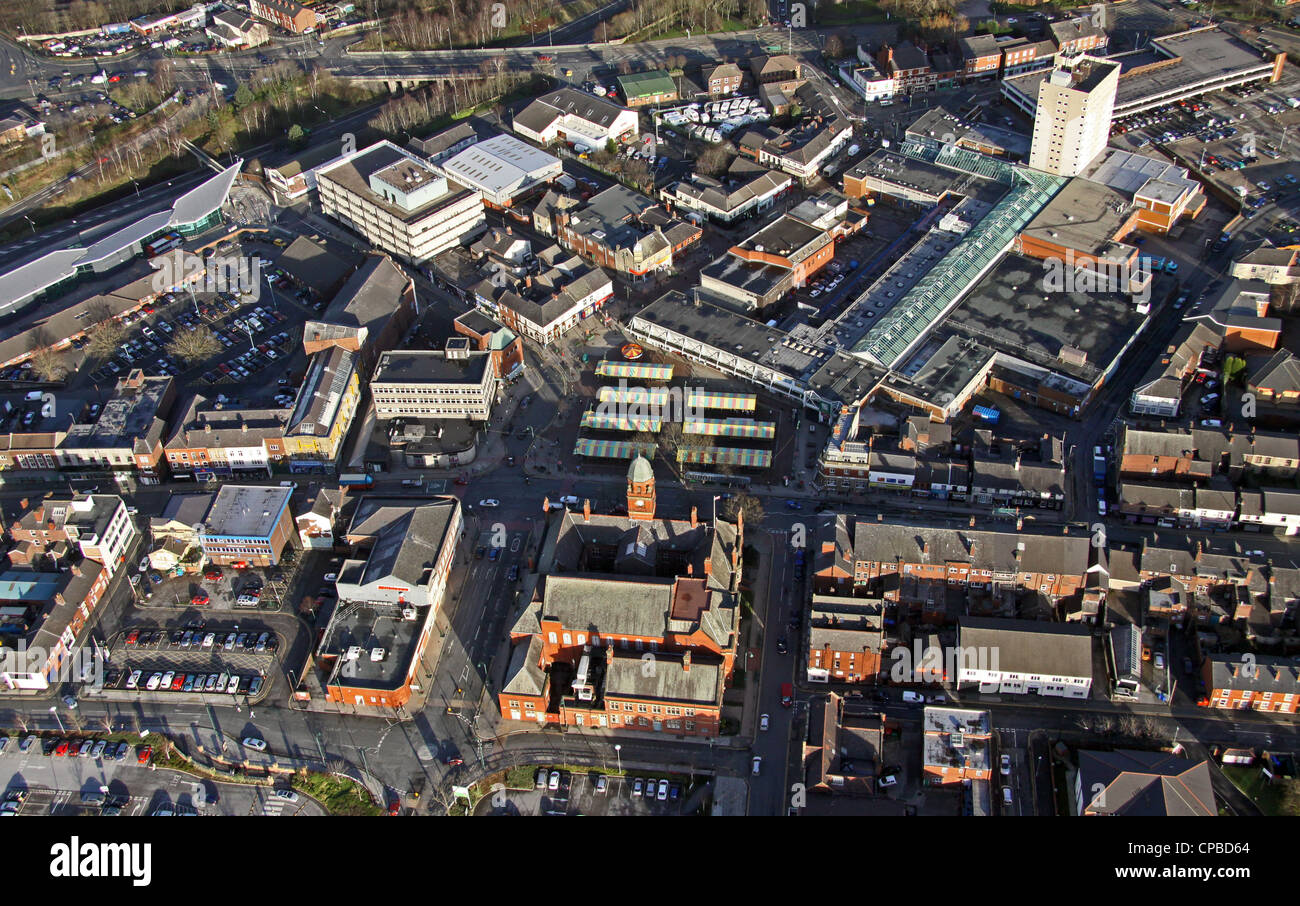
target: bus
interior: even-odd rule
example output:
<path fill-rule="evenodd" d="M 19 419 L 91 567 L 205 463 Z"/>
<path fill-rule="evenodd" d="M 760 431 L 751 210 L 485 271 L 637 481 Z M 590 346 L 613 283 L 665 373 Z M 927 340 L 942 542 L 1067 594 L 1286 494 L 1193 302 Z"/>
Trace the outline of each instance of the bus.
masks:
<path fill-rule="evenodd" d="M 182 239 L 179 233 L 173 231 L 153 240 L 145 246 L 145 252 L 147 257 L 152 258 L 176 248 L 180 246 Z"/>

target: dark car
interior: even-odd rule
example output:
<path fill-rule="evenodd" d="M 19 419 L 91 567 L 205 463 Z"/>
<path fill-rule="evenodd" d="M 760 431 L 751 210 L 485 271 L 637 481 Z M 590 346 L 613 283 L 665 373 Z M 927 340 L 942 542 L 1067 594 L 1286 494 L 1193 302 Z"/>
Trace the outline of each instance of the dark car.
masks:
<path fill-rule="evenodd" d="M 475 554 L 475 559 L 481 559 L 486 555 L 487 548 L 481 545 L 477 547 Z"/>

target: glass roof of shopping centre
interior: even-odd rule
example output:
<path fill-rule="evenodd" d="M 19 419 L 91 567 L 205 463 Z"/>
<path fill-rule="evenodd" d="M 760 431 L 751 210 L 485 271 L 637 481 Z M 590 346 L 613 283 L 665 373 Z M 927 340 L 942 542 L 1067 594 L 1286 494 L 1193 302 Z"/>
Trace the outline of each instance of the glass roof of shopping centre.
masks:
<path fill-rule="evenodd" d="M 1010 246 L 1013 239 L 1066 183 L 1066 179 L 1023 167 L 1015 167 L 991 157 L 921 138 L 903 143 L 901 153 L 1007 183 L 1011 190 L 984 216 L 852 349 L 884 367 L 894 367 L 913 347 L 915 343 L 980 277 Z"/>

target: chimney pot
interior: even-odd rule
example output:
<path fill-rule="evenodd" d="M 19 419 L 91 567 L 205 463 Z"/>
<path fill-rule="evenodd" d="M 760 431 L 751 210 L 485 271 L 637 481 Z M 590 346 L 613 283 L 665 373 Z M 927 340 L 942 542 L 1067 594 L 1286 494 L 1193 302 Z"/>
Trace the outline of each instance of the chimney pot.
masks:
<path fill-rule="evenodd" d="M 691 653 L 688 649 L 682 656 L 681 663 L 683 672 L 689 672 L 691 667 Z"/>

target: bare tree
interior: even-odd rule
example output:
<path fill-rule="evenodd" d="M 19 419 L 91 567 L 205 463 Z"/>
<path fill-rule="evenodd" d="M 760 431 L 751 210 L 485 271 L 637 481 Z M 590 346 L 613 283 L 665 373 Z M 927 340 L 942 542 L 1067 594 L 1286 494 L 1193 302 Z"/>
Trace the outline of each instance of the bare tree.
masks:
<path fill-rule="evenodd" d="M 117 353 L 126 332 L 124 326 L 115 318 L 109 317 L 99 321 L 87 330 L 87 342 L 86 349 L 89 356 L 99 359 L 107 360 Z M 94 320 L 96 315 L 92 314 L 87 320 Z M 95 311 L 95 305 L 90 310 Z"/>
<path fill-rule="evenodd" d="M 220 352 L 223 347 L 211 330 L 204 326 L 194 331 L 177 332 L 166 348 L 168 353 L 179 360 L 193 364 Z"/>
<path fill-rule="evenodd" d="M 30 360 L 32 364 L 32 373 L 39 379 L 52 382 L 62 380 L 67 374 L 69 369 L 64 363 L 62 355 L 49 346 L 44 346 L 34 352 Z"/>
<path fill-rule="evenodd" d="M 721 509 L 722 516 L 729 521 L 735 522 L 738 515 L 743 512 L 746 528 L 752 528 L 758 526 L 765 517 L 766 513 L 762 503 L 758 498 L 750 494 L 744 493 L 734 495 L 723 502 Z"/>

